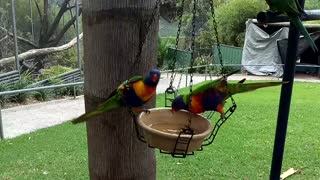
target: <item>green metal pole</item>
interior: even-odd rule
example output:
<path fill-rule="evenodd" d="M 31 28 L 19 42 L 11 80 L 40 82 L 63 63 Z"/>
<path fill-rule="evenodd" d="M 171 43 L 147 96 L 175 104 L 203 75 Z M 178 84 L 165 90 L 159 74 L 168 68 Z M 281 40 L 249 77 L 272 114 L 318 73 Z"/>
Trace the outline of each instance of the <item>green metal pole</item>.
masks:
<path fill-rule="evenodd" d="M 11 0 L 11 11 L 13 32 L 14 46 L 14 50 L 16 65 L 16 69 L 19 73 L 19 79 L 20 77 L 20 63 L 18 57 L 18 50 L 17 35 L 16 22 L 15 11 L 15 7 L 14 0 Z"/>
<path fill-rule="evenodd" d="M 75 0 L 76 8 L 76 29 L 77 45 L 77 59 L 78 67 L 80 70 L 81 72 L 81 65 L 80 50 L 80 43 L 79 32 L 80 34 L 79 25 L 79 4 L 78 0 Z"/>
<path fill-rule="evenodd" d="M 295 70 L 296 64 L 296 59 L 298 47 L 299 38 L 300 34 L 297 28 L 290 22 L 290 28 L 289 32 L 288 41 L 287 54 L 284 68 L 283 81 L 290 82 L 282 85 L 278 114 L 277 124 L 274 144 L 273 155 L 270 173 L 270 180 L 279 180 L 281 172 L 284 151 L 287 129 L 287 128 L 290 111 L 291 100 L 293 87 Z M 304 0 L 299 0 L 302 8 L 304 7 Z"/>
<path fill-rule="evenodd" d="M 1 104 L 0 106 L 0 139 L 3 140 L 4 139 L 3 126 L 2 121 L 1 108 Z"/>
<path fill-rule="evenodd" d="M 29 4 L 30 14 L 31 28 L 32 40 L 35 41 L 34 33 L 34 29 L 33 16 L 32 1 L 33 0 L 29 0 Z"/>

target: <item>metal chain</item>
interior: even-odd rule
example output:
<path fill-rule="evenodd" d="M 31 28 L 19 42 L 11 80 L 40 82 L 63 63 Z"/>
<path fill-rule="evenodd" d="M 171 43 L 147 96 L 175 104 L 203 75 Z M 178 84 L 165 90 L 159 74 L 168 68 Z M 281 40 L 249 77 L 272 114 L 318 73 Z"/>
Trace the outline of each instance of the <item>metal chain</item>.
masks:
<path fill-rule="evenodd" d="M 185 0 L 182 0 L 181 7 L 177 13 L 178 13 L 178 20 L 179 20 L 177 33 L 176 38 L 175 50 L 174 52 L 173 61 L 171 65 L 172 66 L 172 70 L 171 74 L 169 87 L 171 88 L 176 75 L 175 71 L 175 67 L 177 59 L 177 53 L 179 42 L 180 35 L 181 31 L 182 22 L 182 18 L 184 10 L 184 4 Z"/>
<path fill-rule="evenodd" d="M 236 104 L 234 99 L 233 98 L 231 94 L 230 99 L 231 98 L 232 105 L 235 105 Z M 230 92 L 228 93 L 232 94 Z"/>
<path fill-rule="evenodd" d="M 196 23 L 195 25 L 196 13 L 196 5 L 197 0 L 193 0 L 192 20 L 192 28 L 191 45 L 191 53 L 190 70 L 189 68 L 190 74 L 190 81 L 189 90 L 190 94 L 189 99 L 189 107 L 191 107 L 192 99 L 192 95 L 191 97 L 192 92 L 193 80 L 193 67 L 195 56 L 194 58 L 195 41 L 195 29 Z M 188 126 L 190 129 L 191 123 L 192 113 L 190 113 L 190 116 L 188 120 L 189 123 Z"/>
<path fill-rule="evenodd" d="M 195 29 L 196 23 L 195 25 L 196 13 L 196 4 L 197 0 L 193 0 L 193 4 L 192 17 L 192 29 L 191 46 L 191 53 L 190 70 L 190 93 L 192 93 L 193 79 L 193 66 L 195 58 L 194 56 L 195 44 Z M 191 103 L 191 98 L 190 100 L 190 105 Z"/>
<path fill-rule="evenodd" d="M 214 7 L 213 0 L 209 0 L 210 7 L 211 9 L 211 13 L 213 22 L 213 26 L 216 40 L 217 44 L 218 55 L 221 67 L 221 72 L 220 72 L 223 77 L 226 73 L 223 65 L 223 61 L 222 56 L 220 43 L 218 34 L 216 18 Z"/>
<path fill-rule="evenodd" d="M 157 13 L 160 6 L 160 1 L 162 0 L 156 0 L 156 3 L 151 15 L 151 18 L 145 23 L 146 29 L 145 28 L 145 33 L 142 34 L 142 38 L 140 40 L 139 44 L 139 48 L 134 61 L 132 70 L 134 70 L 136 65 L 138 65 L 140 63 L 141 59 L 141 55 L 143 47 L 143 46 L 145 42 L 151 26 L 156 19 L 156 13 Z"/>
<path fill-rule="evenodd" d="M 177 85 L 176 91 L 177 95 L 181 84 L 183 74 L 185 73 L 183 72 L 182 71 Z M 187 77 L 187 72 L 186 75 Z"/>

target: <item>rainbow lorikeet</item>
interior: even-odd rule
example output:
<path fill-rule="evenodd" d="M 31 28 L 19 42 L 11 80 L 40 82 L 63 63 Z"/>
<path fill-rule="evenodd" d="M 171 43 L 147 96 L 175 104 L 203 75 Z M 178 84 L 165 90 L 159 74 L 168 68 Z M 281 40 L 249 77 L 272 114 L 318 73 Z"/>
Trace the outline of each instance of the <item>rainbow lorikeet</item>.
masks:
<path fill-rule="evenodd" d="M 302 14 L 306 14 L 299 4 L 298 0 L 266 0 L 267 3 L 272 11 L 278 11 L 278 12 L 287 14 L 291 23 L 293 23 L 296 28 L 303 34 L 306 39 L 306 40 L 315 53 L 318 49 L 316 45 L 310 36 L 306 29 L 303 25 L 299 17 L 301 13 Z"/>
<path fill-rule="evenodd" d="M 160 71 L 156 69 L 152 69 L 146 77 L 136 76 L 125 81 L 118 86 L 118 88 L 111 93 L 105 102 L 100 105 L 94 110 L 86 113 L 72 120 L 72 123 L 75 124 L 83 122 L 94 116 L 96 116 L 114 109 L 122 107 L 137 108 L 141 107 L 144 104 L 156 93 L 156 87 L 159 81 L 160 77 Z"/>
<path fill-rule="evenodd" d="M 199 114 L 208 111 L 216 111 L 220 113 L 223 118 L 224 116 L 224 111 L 223 109 L 226 98 L 227 99 L 232 95 L 245 92 L 252 91 L 256 89 L 265 87 L 274 86 L 282 84 L 282 82 L 271 82 L 255 83 L 251 83 L 245 84 L 243 83 L 245 79 L 240 81 L 239 83 L 228 83 L 226 77 L 223 77 L 216 80 L 205 81 L 196 85 L 194 89 L 191 93 L 180 95 L 175 98 L 172 103 L 172 111 L 175 112 L 181 109 L 186 110 L 195 114 Z"/>

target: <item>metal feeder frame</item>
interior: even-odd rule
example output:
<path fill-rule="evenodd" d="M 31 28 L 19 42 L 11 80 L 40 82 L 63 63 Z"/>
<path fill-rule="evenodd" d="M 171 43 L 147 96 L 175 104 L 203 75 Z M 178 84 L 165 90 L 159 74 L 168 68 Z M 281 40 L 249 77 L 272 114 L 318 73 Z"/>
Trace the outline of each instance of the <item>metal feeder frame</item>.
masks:
<path fill-rule="evenodd" d="M 183 129 L 179 134 L 176 140 L 175 146 L 172 152 L 162 151 L 164 150 L 159 149 L 161 154 L 170 154 L 172 157 L 177 158 L 184 158 L 188 155 L 194 155 L 194 152 L 188 152 L 188 149 L 191 141 L 193 137 L 194 133 L 192 129 Z M 225 118 L 220 117 L 220 119 L 215 123 L 214 127 L 209 136 L 204 140 L 202 145 L 201 146 L 197 151 L 202 151 L 204 147 L 209 145 L 212 144 L 220 128 L 228 119 L 234 112 L 236 110 L 237 106 L 232 96 L 231 97 L 232 104 L 229 108 L 225 113 Z M 137 117 L 133 114 L 133 119 L 137 137 L 141 142 L 146 143 L 147 143 L 150 148 L 156 148 L 151 146 L 146 142 L 146 141 L 143 135 L 140 133 L 139 128 L 137 124 Z M 176 94 L 175 91 L 169 91 L 170 94 Z M 187 137 L 183 137 L 180 135 L 190 135 Z M 170 90 L 174 90 L 173 88 Z"/>

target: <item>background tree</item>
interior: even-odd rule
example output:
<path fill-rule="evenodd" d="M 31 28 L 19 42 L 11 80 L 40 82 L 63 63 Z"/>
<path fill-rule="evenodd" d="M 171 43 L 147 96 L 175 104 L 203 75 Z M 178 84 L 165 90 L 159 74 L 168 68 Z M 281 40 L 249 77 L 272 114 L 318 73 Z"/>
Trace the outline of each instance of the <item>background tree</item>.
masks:
<path fill-rule="evenodd" d="M 209 30 L 208 23 L 209 20 L 211 15 L 209 1 L 207 0 L 198 0 L 196 6 L 196 14 L 195 31 L 198 40 L 198 38 L 198 37 L 201 33 L 201 32 Z M 190 41 L 192 32 L 192 16 L 193 4 L 193 0 L 185 0 L 184 5 L 184 12 L 182 19 L 183 25 L 182 32 L 183 32 L 186 39 L 184 47 L 190 47 L 191 43 Z M 216 0 L 212 3 L 214 3 L 214 7 L 216 8 L 227 2 L 228 0 Z M 177 8 L 181 8 L 182 4 L 182 0 L 178 0 L 177 3 Z M 178 20 L 177 17 L 176 20 Z"/>
<path fill-rule="evenodd" d="M 158 15 L 148 31 L 146 22 L 150 20 L 154 11 L 155 0 L 146 1 L 138 0 L 134 1 L 128 0 L 107 1 L 103 0 L 91 0 L 83 2 L 84 61 L 85 65 L 84 71 L 85 79 L 84 90 L 86 111 L 90 111 L 99 104 L 106 100 L 109 94 L 124 80 L 134 75 L 143 75 L 156 66 L 158 22 Z M 137 139 L 132 120 L 126 108 L 122 108 L 92 119 L 87 124 L 88 152 L 90 179 L 155 179 L 155 160 L 154 149 L 148 148 L 148 146 Z M 137 56 L 140 44 L 142 46 L 141 56 Z M 148 106 L 154 106 L 154 99 Z M 142 41 L 146 36 L 146 42 Z"/>
<path fill-rule="evenodd" d="M 245 22 L 250 18 L 255 18 L 258 12 L 268 9 L 268 7 L 264 1 L 258 0 L 231 0 L 226 3 L 222 4 L 217 8 L 216 13 L 216 18 L 218 27 L 219 39 L 221 43 L 236 46 L 242 46 L 244 42 L 245 30 Z M 204 31 L 202 31 L 198 41 L 203 46 L 212 46 L 215 42 L 213 34 L 213 26 L 212 19 L 210 16 L 209 28 Z"/>
<path fill-rule="evenodd" d="M 10 49 L 7 47 L 10 47 L 10 41 L 8 39 L 10 38 L 8 34 L 6 32 L 2 31 L 0 31 L 0 59 L 9 55 Z M 0 6 L 0 27 L 6 27 L 8 24 L 9 16 L 5 9 L 3 9 L 5 8 Z M 3 68 L 2 66 L 0 70 L 4 69 Z"/>
<path fill-rule="evenodd" d="M 39 4 L 35 1 L 37 9 L 39 14 L 39 18 L 41 23 L 40 28 L 40 33 L 38 42 L 39 48 L 52 47 L 57 46 L 63 37 L 64 35 L 75 22 L 76 20 L 76 15 L 70 18 L 70 20 L 64 24 L 64 25 L 60 30 L 59 27 L 60 21 L 61 21 L 64 14 L 74 8 L 76 6 L 70 6 L 70 0 L 65 0 L 61 2 L 60 8 L 56 16 L 54 17 L 52 22 L 50 24 L 49 7 L 49 0 L 43 0 L 43 9 L 42 13 L 39 7 Z M 41 70 L 40 69 L 44 68 L 44 65 L 43 60 L 45 56 L 39 56 L 35 58 L 36 70 L 37 71 Z M 80 7 L 79 11 L 79 15 L 80 15 L 82 10 Z"/>
<path fill-rule="evenodd" d="M 74 0 L 32 0 L 33 18 L 34 30 L 35 38 L 33 39 L 31 35 L 31 19 L 29 9 L 29 1 L 23 0 L 18 0 L 15 4 L 17 24 L 17 28 L 19 39 L 19 53 L 24 52 L 31 49 L 38 49 L 57 46 L 64 42 L 61 40 L 67 35 L 69 39 L 74 38 L 67 34 L 74 25 L 76 18 L 75 13 L 75 9 Z M 22 59 L 20 62 L 29 68 L 32 68 L 35 64 L 35 71 L 38 72 L 44 67 L 44 60 L 47 55 L 41 55 L 31 59 Z M 10 0 L 1 0 L 0 5 L 1 8 L 6 9 L 6 13 L 9 14 L 10 4 Z M 1 31 L 6 31 L 11 32 L 11 18 L 8 25 L 7 23 L 7 27 L 2 27 Z M 79 16 L 81 13 L 81 7 L 80 5 Z M 28 63 L 24 63 L 24 61 L 28 61 Z M 66 22 L 62 23 L 63 19 Z M 73 31 L 72 36 L 75 36 Z M 1 10 L 0 13 L 1 16 Z"/>
<path fill-rule="evenodd" d="M 216 20 L 217 18 L 219 36 L 221 43 L 236 46 L 243 46 L 245 35 L 245 22 L 250 18 L 256 18 L 257 13 L 261 11 L 267 10 L 269 8 L 265 2 L 266 1 L 252 0 L 229 0 L 227 1 L 223 1 L 217 4 L 216 9 Z M 211 17 L 211 14 L 207 14 L 210 18 L 206 27 L 203 28 L 197 41 L 202 47 L 208 47 L 212 46 L 215 42 L 213 35 L 213 25 Z M 306 9 L 320 9 L 320 5 L 319 0 L 310 0 L 306 2 Z"/>

